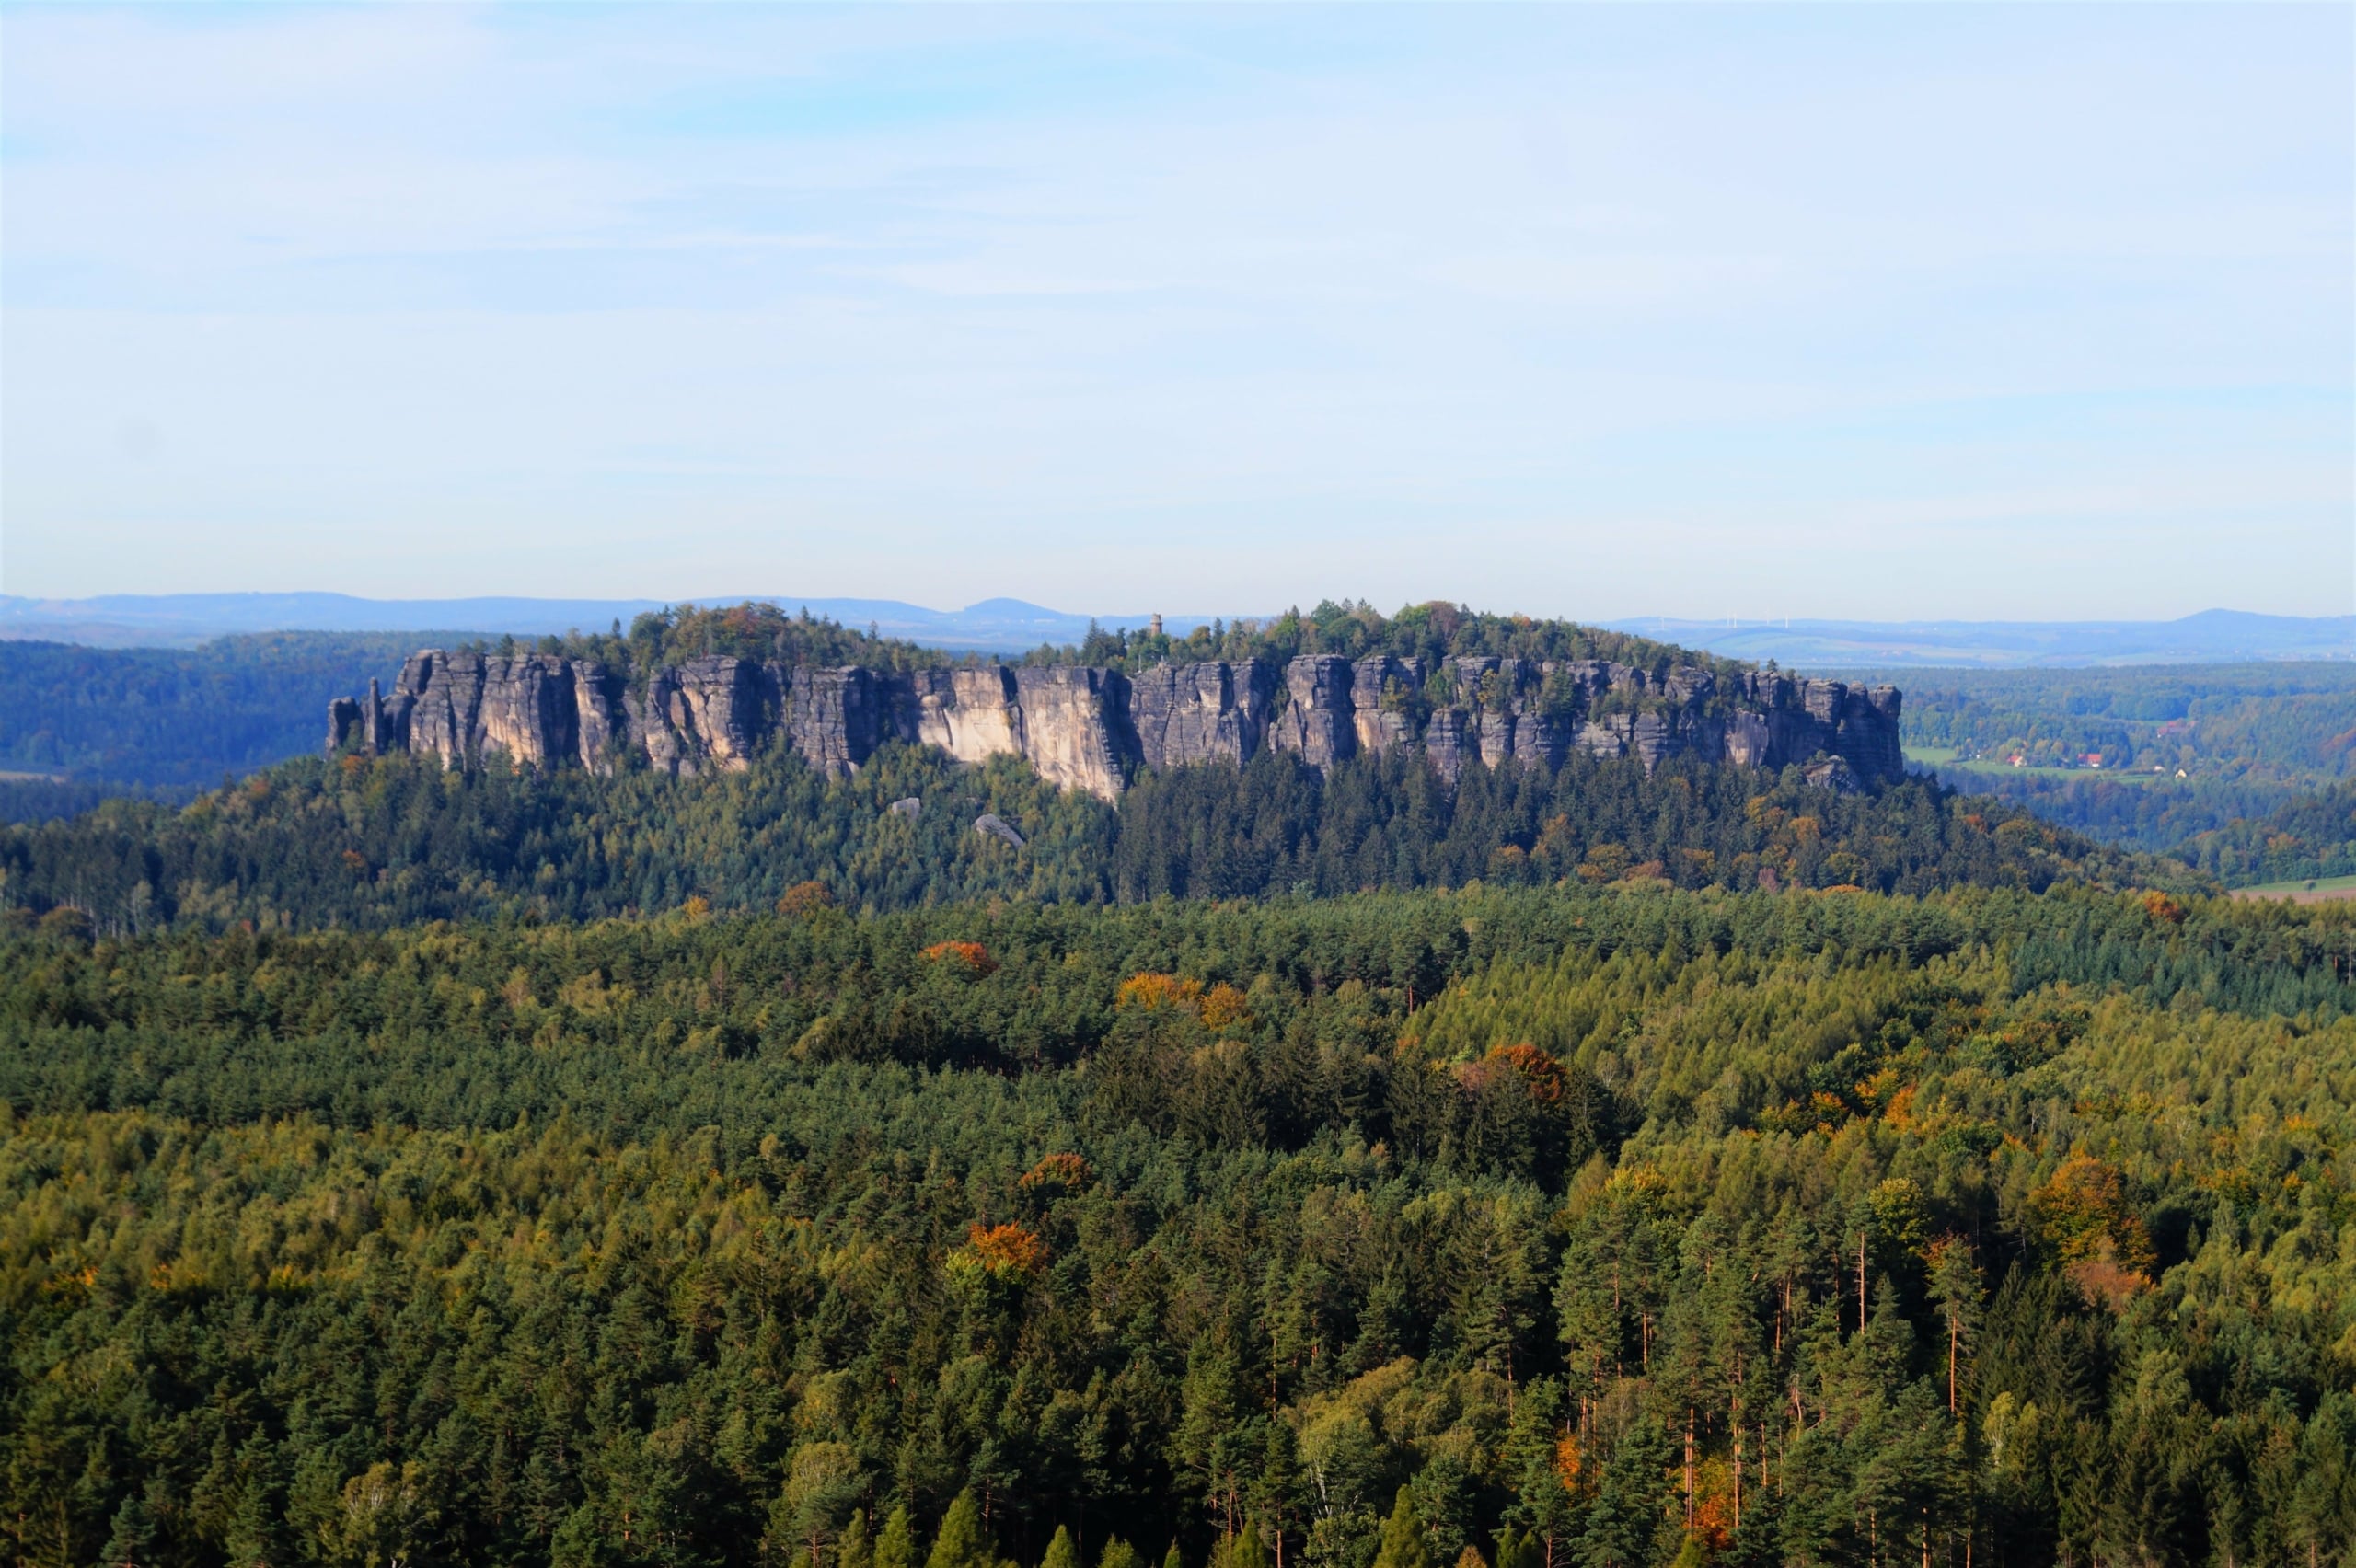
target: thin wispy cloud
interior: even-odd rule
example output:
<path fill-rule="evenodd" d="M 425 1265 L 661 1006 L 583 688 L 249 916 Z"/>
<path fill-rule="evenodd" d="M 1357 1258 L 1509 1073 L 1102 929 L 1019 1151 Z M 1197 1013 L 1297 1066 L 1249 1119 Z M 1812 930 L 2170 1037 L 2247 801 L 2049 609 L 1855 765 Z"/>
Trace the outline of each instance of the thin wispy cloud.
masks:
<path fill-rule="evenodd" d="M 1243 610 L 1332 592 L 1581 614 L 2171 615 L 2217 603 L 2316 614 L 2346 610 L 2355 565 L 2350 14 L 2341 8 L 455 8 L 6 9 L 0 586 L 17 594 L 248 587 L 571 594 L 859 594 L 951 604 L 1002 593 L 1086 608 L 1157 600 Z"/>

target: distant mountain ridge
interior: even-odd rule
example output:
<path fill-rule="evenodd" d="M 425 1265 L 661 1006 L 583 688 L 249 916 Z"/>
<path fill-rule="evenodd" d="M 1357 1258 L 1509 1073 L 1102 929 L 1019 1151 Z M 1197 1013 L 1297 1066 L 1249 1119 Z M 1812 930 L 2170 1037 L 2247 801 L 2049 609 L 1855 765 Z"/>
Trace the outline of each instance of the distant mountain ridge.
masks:
<path fill-rule="evenodd" d="M 673 604 L 724 605 L 753 598 L 930 647 L 1007 653 L 1080 642 L 1091 619 L 1107 628 L 1143 628 L 1148 613 L 1078 614 L 999 597 L 944 612 L 898 600 L 731 594 L 669 599 L 560 599 L 501 595 L 434 600 L 374 599 L 335 593 L 106 595 L 82 599 L 46 599 L 0 594 L 0 640 L 49 640 L 99 647 L 189 646 L 223 635 L 271 631 L 410 631 L 455 628 L 525 636 L 597 629 Z M 1813 669 L 1905 666 L 2006 668 L 2356 658 L 2356 616 L 2301 617 L 2214 609 L 2168 621 L 1974 621 L 1724 620 L 1646 617 L 1592 623 L 1740 660 Z M 1214 618 L 1207 614 L 1166 614 L 1164 626 L 1180 634 Z"/>
<path fill-rule="evenodd" d="M 1601 623 L 1612 628 L 1703 649 L 1724 657 L 1816 669 L 1900 666 L 2020 668 L 2356 658 L 2356 617 L 2299 617 L 2213 609 L 2169 621 L 2018 622 L 1983 621 L 1697 620 L 1648 617 Z"/>
<path fill-rule="evenodd" d="M 676 604 L 727 605 L 755 599 L 861 628 L 872 624 L 881 635 L 940 648 L 1011 652 L 1080 642 L 1092 618 L 1008 598 L 992 598 L 955 611 L 939 611 L 896 600 L 732 594 L 673 599 L 549 599 L 515 596 L 483 596 L 440 600 L 378 600 L 335 593 L 103 595 L 87 599 L 43 599 L 0 594 L 0 640 L 56 641 L 104 647 L 188 646 L 224 635 L 271 631 L 407 631 L 459 627 L 489 635 L 535 636 L 595 630 Z M 1093 617 L 1106 627 L 1144 628 L 1150 616 L 1142 612 Z M 1213 617 L 1178 614 L 1163 617 L 1170 630 L 1182 634 Z"/>

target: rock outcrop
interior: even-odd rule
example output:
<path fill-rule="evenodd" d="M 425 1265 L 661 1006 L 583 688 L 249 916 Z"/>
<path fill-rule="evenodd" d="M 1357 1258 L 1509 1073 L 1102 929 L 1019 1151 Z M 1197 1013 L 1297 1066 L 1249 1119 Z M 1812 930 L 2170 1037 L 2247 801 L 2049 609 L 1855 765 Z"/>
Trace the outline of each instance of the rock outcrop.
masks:
<path fill-rule="evenodd" d="M 976 819 L 974 826 L 977 834 L 1000 840 L 1017 850 L 1027 847 L 1027 841 L 1018 829 L 993 813 L 984 813 Z"/>
<path fill-rule="evenodd" d="M 1115 799 L 1137 771 L 1218 760 L 1242 764 L 1270 745 L 1322 768 L 1353 756 L 1420 750 L 1451 781 L 1471 761 L 1559 766 L 1573 748 L 1653 767 L 1675 755 L 1767 768 L 1832 764 L 1825 778 L 1866 786 L 1901 777 L 1899 691 L 1747 670 L 1722 687 L 1712 671 L 1680 665 L 1657 672 L 1597 661 L 1545 662 L 1461 656 L 1427 671 L 1420 660 L 1305 655 L 1277 668 L 1259 660 L 1162 665 L 1131 675 L 1091 666 L 983 666 L 900 673 L 781 665 L 715 654 L 660 671 L 640 685 L 591 660 L 424 651 L 409 660 L 392 693 L 330 704 L 329 749 L 431 754 L 457 767 L 499 755 L 520 766 L 611 769 L 630 754 L 675 776 L 743 768 L 767 746 L 788 744 L 814 767 L 837 775 L 858 768 L 885 742 L 934 744 L 964 762 L 1019 755 L 1053 783 Z"/>
<path fill-rule="evenodd" d="M 1215 663 L 1157 666 L 1131 677 L 1129 716 L 1140 759 L 1147 767 L 1161 767 L 1213 760 L 1245 761 L 1265 744 L 1275 686 L 1274 673 L 1266 663 L 1253 661 L 1239 663 Z"/>

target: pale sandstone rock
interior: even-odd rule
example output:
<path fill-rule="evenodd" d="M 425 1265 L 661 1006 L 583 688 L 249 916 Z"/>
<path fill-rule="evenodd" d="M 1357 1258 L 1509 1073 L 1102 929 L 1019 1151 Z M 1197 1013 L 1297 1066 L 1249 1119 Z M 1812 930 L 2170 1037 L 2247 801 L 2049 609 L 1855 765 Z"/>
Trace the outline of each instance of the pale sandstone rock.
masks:
<path fill-rule="evenodd" d="M 1451 781 L 1469 762 L 1558 764 L 1572 747 L 1656 767 L 1674 755 L 1769 768 L 1841 761 L 1826 778 L 1867 784 L 1902 777 L 1899 692 L 1751 670 L 1736 677 L 1722 704 L 1716 676 L 1697 667 L 1652 672 L 1593 660 L 1546 664 L 1469 655 L 1447 662 L 1456 699 L 1422 718 L 1426 672 L 1417 661 L 1301 656 L 1277 671 L 1257 661 L 1159 666 L 1130 678 L 1108 670 L 1068 666 L 978 667 L 883 674 L 860 667 L 789 668 L 715 654 L 660 672 L 638 688 L 595 661 L 425 651 L 407 661 L 393 693 L 330 704 L 329 748 L 435 755 L 448 767 L 472 766 L 493 753 L 530 767 L 570 764 L 607 770 L 633 748 L 654 768 L 678 775 L 742 768 L 765 746 L 782 741 L 819 769 L 839 775 L 859 767 L 885 742 L 936 744 L 962 762 L 1020 755 L 1051 782 L 1115 800 L 1136 767 L 1246 761 L 1270 744 L 1321 768 L 1351 756 L 1419 749 Z M 1608 696 L 1636 707 L 1598 717 L 1594 710 Z"/>
<path fill-rule="evenodd" d="M 1018 830 L 994 813 L 985 813 L 976 819 L 975 828 L 977 833 L 999 839 L 1018 849 L 1026 847 L 1026 840 Z"/>
<path fill-rule="evenodd" d="M 1424 753 L 1439 775 L 1452 784 L 1460 776 L 1462 765 L 1468 755 L 1477 755 L 1477 741 L 1468 741 L 1467 731 L 1468 715 L 1461 709 L 1450 708 L 1433 711 L 1426 724 L 1423 739 Z"/>
<path fill-rule="evenodd" d="M 920 672 L 910 681 L 917 703 L 917 740 L 942 748 L 960 762 L 977 763 L 998 755 L 1020 755 L 1024 751 L 1022 712 L 1011 669 L 995 665 L 978 668 Z"/>
<path fill-rule="evenodd" d="M 1023 755 L 1041 777 L 1061 787 L 1080 789 L 1110 801 L 1126 788 L 1121 732 L 1126 730 L 1127 683 L 1113 671 L 1078 666 L 1022 666 L 1014 672 L 1022 717 Z"/>

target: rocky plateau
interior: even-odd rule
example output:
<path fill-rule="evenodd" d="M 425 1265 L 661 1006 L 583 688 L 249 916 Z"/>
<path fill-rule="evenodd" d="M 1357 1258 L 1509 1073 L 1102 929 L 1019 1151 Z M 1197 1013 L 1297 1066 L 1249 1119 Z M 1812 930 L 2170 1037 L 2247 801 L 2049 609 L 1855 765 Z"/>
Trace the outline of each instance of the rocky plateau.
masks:
<path fill-rule="evenodd" d="M 1899 691 L 1750 669 L 1725 686 L 1709 671 L 1683 665 L 1655 673 L 1618 663 L 1453 657 L 1431 672 L 1418 659 L 1311 657 L 1160 665 L 1129 674 L 1099 666 L 991 664 L 901 672 L 792 666 L 719 655 L 694 659 L 636 682 L 600 663 L 547 655 L 423 651 L 408 660 L 392 693 L 338 698 L 329 706 L 329 751 L 432 754 L 458 767 L 499 753 L 518 765 L 611 770 L 634 751 L 651 767 L 680 777 L 745 767 L 767 747 L 783 743 L 823 771 L 849 773 L 887 742 L 937 745 L 963 762 L 1017 754 L 1055 784 L 1114 800 L 1139 770 L 1219 760 L 1240 765 L 1269 746 L 1322 767 L 1357 755 L 1421 751 L 1452 782 L 1468 761 L 1559 764 L 1573 750 L 1640 760 L 1648 769 L 1675 755 L 1773 769 L 1800 764 L 1816 781 L 1851 788 L 1901 777 Z"/>

